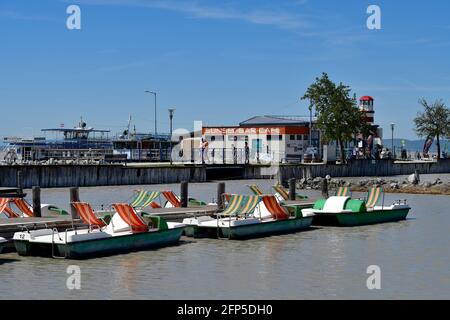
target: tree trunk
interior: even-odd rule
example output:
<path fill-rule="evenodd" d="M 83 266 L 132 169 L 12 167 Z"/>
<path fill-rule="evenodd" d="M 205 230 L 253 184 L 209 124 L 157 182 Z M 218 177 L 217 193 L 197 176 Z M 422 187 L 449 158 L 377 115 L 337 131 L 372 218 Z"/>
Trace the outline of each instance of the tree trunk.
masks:
<path fill-rule="evenodd" d="M 441 154 L 440 147 L 440 143 L 439 134 L 436 135 L 437 145 L 437 150 L 438 156 L 437 154 L 437 159 L 440 160 Z"/>
<path fill-rule="evenodd" d="M 340 150 L 340 158 L 341 164 L 344 164 L 345 162 L 345 155 L 344 144 L 342 140 L 337 141 L 339 142 Z"/>

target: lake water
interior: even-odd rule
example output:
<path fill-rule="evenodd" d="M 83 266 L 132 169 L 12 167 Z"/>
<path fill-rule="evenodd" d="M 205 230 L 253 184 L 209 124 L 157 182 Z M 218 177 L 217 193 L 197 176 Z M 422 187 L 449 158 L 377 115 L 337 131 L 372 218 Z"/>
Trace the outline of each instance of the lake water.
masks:
<path fill-rule="evenodd" d="M 450 299 L 450 196 L 386 194 L 385 203 L 398 199 L 407 199 L 412 208 L 407 220 L 402 222 L 350 228 L 324 227 L 294 234 L 244 241 L 215 240 L 182 238 L 182 243 L 178 246 L 82 261 L 58 260 L 45 258 L 21 257 L 14 253 L 0 254 L 0 299 L 7 299 L 273 299 L 440 299 Z M 80 188 L 80 197 L 97 205 L 125 201 L 130 197 L 135 187 L 118 187 Z M 215 197 L 216 183 L 189 184 L 190 195 L 210 201 Z M 69 193 L 67 188 L 42 191 L 42 200 L 67 207 Z M 76 264 L 81 267 L 81 290 L 67 290 L 67 266 Z M 367 290 L 366 281 L 369 276 L 366 272 L 369 265 L 378 265 L 381 269 L 381 290 Z M 228 181 L 227 192 L 248 193 L 246 185 L 253 181 Z M 145 188 L 157 190 L 170 189 L 179 192 L 179 185 L 158 185 Z M 268 193 L 274 181 L 258 181 Z M 310 196 L 319 196 L 316 191 L 306 191 Z"/>

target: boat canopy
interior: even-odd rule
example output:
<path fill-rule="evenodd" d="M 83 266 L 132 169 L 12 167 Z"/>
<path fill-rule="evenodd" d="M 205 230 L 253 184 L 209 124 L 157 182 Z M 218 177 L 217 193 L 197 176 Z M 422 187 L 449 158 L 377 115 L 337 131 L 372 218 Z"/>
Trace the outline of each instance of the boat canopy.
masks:
<path fill-rule="evenodd" d="M 101 228 L 106 226 L 106 223 L 97 217 L 92 209 L 92 208 L 89 203 L 79 202 L 72 202 L 73 207 L 74 207 L 84 222 L 90 225 L 95 225 L 101 227 Z"/>
<path fill-rule="evenodd" d="M 350 188 L 347 186 L 340 186 L 336 192 L 335 196 L 340 196 L 345 197 L 350 196 Z"/>
<path fill-rule="evenodd" d="M 287 193 L 283 186 L 279 185 L 275 185 L 274 187 L 273 185 L 274 190 L 280 194 L 283 198 L 285 200 L 289 200 L 289 196 L 288 191 Z"/>
<path fill-rule="evenodd" d="M 374 208 L 378 201 L 382 192 L 382 188 L 378 187 L 373 187 L 369 190 L 366 203 L 366 207 L 369 208 Z"/>
<path fill-rule="evenodd" d="M 231 195 L 229 200 L 228 205 L 225 209 L 220 215 L 225 215 L 229 216 L 234 215 L 243 215 L 252 213 L 255 209 L 258 204 L 261 200 L 261 196 L 251 195 Z"/>
<path fill-rule="evenodd" d="M 10 202 L 11 204 L 11 199 L 9 198 L 0 198 L 0 214 L 4 213 L 8 218 L 19 218 L 20 216 L 20 215 L 13 211 L 9 206 Z"/>
<path fill-rule="evenodd" d="M 34 216 L 32 207 L 25 199 L 21 198 L 14 198 L 13 201 L 17 208 L 25 215 L 29 217 L 33 217 Z"/>
<path fill-rule="evenodd" d="M 113 204 L 113 207 L 119 215 L 122 220 L 129 225 L 134 232 L 144 232 L 148 231 L 148 226 L 138 215 L 131 205 L 130 205 L 126 203 L 115 203 L 117 204 Z"/>
<path fill-rule="evenodd" d="M 160 206 L 154 201 L 160 196 L 161 192 L 157 191 L 152 191 L 138 190 L 135 195 L 133 199 L 130 201 L 130 205 L 134 208 L 141 208 L 151 206 L 154 208 L 159 208 Z"/>
<path fill-rule="evenodd" d="M 276 185 L 273 186 L 273 187 L 276 192 L 281 195 L 281 197 L 285 200 L 289 200 L 289 194 L 288 192 L 282 185 L 278 184 Z M 295 197 L 297 201 L 298 200 L 304 200 L 308 199 L 308 197 L 304 195 L 301 195 L 296 193 Z"/>
<path fill-rule="evenodd" d="M 248 186 L 255 195 L 263 195 L 264 193 L 260 187 L 259 185 L 255 184 Z"/>
<path fill-rule="evenodd" d="M 273 218 L 279 220 L 284 219 L 288 219 L 288 215 L 286 209 L 281 206 L 274 195 L 264 195 L 263 197 L 262 195 L 262 200 L 265 206 L 271 214 Z"/>
<path fill-rule="evenodd" d="M 173 207 L 181 207 L 181 202 L 179 198 L 171 191 L 163 191 L 162 193 L 165 198 L 171 203 Z"/>

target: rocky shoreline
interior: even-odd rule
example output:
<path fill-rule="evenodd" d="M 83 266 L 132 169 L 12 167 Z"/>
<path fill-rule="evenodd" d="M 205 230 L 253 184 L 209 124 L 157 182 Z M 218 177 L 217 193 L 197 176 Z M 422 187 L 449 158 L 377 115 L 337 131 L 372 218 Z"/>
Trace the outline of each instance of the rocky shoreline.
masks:
<path fill-rule="evenodd" d="M 350 187 L 350 190 L 356 192 L 367 192 L 371 187 L 378 186 L 382 187 L 384 192 L 389 193 L 429 194 L 442 195 L 450 195 L 450 181 L 443 182 L 439 177 L 431 181 L 427 181 L 421 182 L 419 176 L 414 174 L 404 179 L 374 178 L 367 178 L 365 177 L 357 179 L 357 181 L 349 181 L 344 179 L 332 178 L 328 176 L 324 178 L 320 177 L 298 180 L 296 184 L 297 189 L 304 190 L 322 190 L 323 180 L 326 179 L 330 194 L 341 186 L 346 186 Z"/>

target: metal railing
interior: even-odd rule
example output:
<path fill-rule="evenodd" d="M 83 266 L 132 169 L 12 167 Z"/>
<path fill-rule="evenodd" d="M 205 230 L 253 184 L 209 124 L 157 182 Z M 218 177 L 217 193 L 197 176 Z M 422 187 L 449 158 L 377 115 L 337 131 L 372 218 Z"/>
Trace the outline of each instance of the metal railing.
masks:
<path fill-rule="evenodd" d="M 247 154 L 244 148 L 209 148 L 205 149 L 199 148 L 193 148 L 189 154 L 184 156 L 179 159 L 174 160 L 188 163 L 221 164 L 263 164 L 284 162 L 286 161 L 284 153 L 272 151 L 273 152 L 258 152 L 250 150 Z"/>

